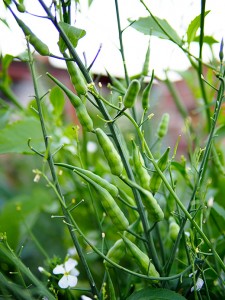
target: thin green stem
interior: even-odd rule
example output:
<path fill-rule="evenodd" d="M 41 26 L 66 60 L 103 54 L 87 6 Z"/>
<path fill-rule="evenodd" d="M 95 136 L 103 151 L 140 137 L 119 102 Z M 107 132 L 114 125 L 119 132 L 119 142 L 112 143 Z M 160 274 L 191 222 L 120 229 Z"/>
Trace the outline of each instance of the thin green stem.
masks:
<path fill-rule="evenodd" d="M 207 93 L 206 93 L 204 80 L 202 78 L 203 71 L 202 56 L 203 45 L 204 35 L 204 30 L 205 12 L 205 8 L 206 0 L 201 0 L 201 10 L 200 29 L 199 47 L 199 51 L 198 70 L 198 77 L 201 90 L 203 99 L 205 105 L 207 120 L 208 130 L 210 130 L 210 124 L 211 126 L 210 117 L 210 110 L 208 104 L 208 100 Z"/>
<path fill-rule="evenodd" d="M 124 52 L 123 41 L 122 37 L 123 31 L 121 29 L 120 18 L 119 11 L 118 0 L 115 0 L 116 13 L 117 21 L 118 31 L 119 35 L 120 49 L 121 54 L 123 63 L 125 78 L 127 86 L 129 85 L 129 78 L 127 70 L 125 56 Z"/>

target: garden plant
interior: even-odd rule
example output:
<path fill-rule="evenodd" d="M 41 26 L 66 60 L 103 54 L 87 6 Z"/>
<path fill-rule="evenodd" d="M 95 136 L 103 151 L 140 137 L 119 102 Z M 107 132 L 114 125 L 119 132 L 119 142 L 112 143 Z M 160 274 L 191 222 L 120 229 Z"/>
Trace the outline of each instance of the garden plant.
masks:
<path fill-rule="evenodd" d="M 193 299 L 225 299 L 225 241 L 224 237 L 225 203 L 224 126 L 225 122 L 224 105 L 225 74 L 222 36 L 220 41 L 204 34 L 204 27 L 207 22 L 206 0 L 199 1 L 199 12 L 186 28 L 186 32 L 181 38 L 167 21 L 154 15 L 151 10 L 151 1 L 136 0 L 146 9 L 146 16 L 130 21 L 127 28 L 121 29 L 120 1 L 114 0 L 122 65 L 124 69 L 124 76 L 120 79 L 106 69 L 107 86 L 103 86 L 98 76 L 92 73 L 92 68 L 96 60 L 101 59 L 98 53 L 91 63 L 87 63 L 88 59 L 79 55 L 76 49 L 80 39 L 85 39 L 85 30 L 77 27 L 73 18 L 80 8 L 79 0 L 37 1 L 43 9 L 43 15 L 39 16 L 27 10 L 25 0 L 2 0 L 6 8 L 22 31 L 27 45 L 26 51 L 15 57 L 9 54 L 1 56 L 0 87 L 1 94 L 0 111 L 1 206 L 0 217 L 0 299 L 127 299 L 131 300 L 158 299 L 170 300 Z M 192 68 L 179 74 L 187 84 L 195 100 L 196 124 L 169 77 L 169 69 L 164 79 L 157 78 L 151 66 L 151 37 L 167 40 L 176 45 L 189 60 Z M 129 74 L 126 62 L 126 45 L 122 40 L 128 28 L 149 36 L 149 41 L 139 74 Z M 33 94 L 27 106 L 20 103 L 13 92 L 9 69 L 14 60 L 21 61 L 28 65 L 33 84 Z M 58 46 L 61 54 L 57 56 L 49 50 L 49 45 L 44 44 L 23 21 L 24 14 L 31 14 L 41 22 L 49 22 L 50 28 L 58 33 Z M 153 116 L 159 104 L 154 98 L 153 88 L 155 83 L 167 85 L 176 106 L 176 114 L 171 115 L 168 111 L 161 112 L 159 119 Z M 38 60 L 40 56 L 57 58 L 64 61 L 72 87 L 67 86 L 48 70 L 38 69 Z M 180 136 L 173 137 L 169 124 L 176 115 L 182 116 L 184 130 L 182 135 L 187 147 L 180 152 Z M 211 58 L 207 61 L 202 60 L 204 47 L 211 49 Z M 76 121 L 71 121 L 66 112 L 68 105 L 73 112 Z M 198 55 L 193 55 L 190 48 L 194 43 L 199 45 Z M 218 44 L 218 53 L 213 52 L 213 44 Z M 7 26 L 7 20 L 1 20 Z"/>

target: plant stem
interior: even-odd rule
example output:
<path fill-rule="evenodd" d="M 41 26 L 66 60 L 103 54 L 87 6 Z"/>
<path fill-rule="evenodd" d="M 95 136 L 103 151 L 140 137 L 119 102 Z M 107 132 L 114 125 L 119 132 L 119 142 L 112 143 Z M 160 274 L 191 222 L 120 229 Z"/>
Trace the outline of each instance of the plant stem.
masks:
<path fill-rule="evenodd" d="M 118 0 L 115 0 L 116 13 L 117 19 L 118 31 L 119 35 L 120 49 L 121 54 L 123 63 L 125 78 L 127 86 L 129 85 L 129 78 L 127 70 L 125 57 L 123 44 L 122 37 L 123 31 L 122 33 L 120 22 L 119 9 L 118 4 Z"/>
<path fill-rule="evenodd" d="M 205 105 L 207 120 L 208 130 L 210 130 L 210 124 L 211 126 L 210 117 L 210 110 L 208 104 L 207 94 L 205 89 L 205 85 L 203 80 L 202 77 L 203 72 L 202 61 L 202 51 L 203 47 L 204 31 L 205 10 L 205 8 L 206 0 L 201 0 L 201 10 L 200 29 L 199 47 L 199 51 L 198 70 L 198 77 L 201 90 L 203 99 Z"/>

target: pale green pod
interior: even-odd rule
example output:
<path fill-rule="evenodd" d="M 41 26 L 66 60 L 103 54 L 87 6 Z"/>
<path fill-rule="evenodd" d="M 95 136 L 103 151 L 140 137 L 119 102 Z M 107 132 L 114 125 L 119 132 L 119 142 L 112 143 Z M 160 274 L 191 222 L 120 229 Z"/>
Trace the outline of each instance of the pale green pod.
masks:
<path fill-rule="evenodd" d="M 106 134 L 101 128 L 96 128 L 95 132 L 99 143 L 102 149 L 107 160 L 112 173 L 113 174 L 119 176 L 122 174 L 123 170 L 123 164 L 120 156 L 116 150 L 112 142 Z"/>
<path fill-rule="evenodd" d="M 155 268 L 155 267 L 151 262 L 148 256 L 141 250 L 135 244 L 125 237 L 123 235 L 123 239 L 128 250 L 134 258 L 139 267 L 143 274 L 153 277 L 159 277 L 159 274 Z"/>

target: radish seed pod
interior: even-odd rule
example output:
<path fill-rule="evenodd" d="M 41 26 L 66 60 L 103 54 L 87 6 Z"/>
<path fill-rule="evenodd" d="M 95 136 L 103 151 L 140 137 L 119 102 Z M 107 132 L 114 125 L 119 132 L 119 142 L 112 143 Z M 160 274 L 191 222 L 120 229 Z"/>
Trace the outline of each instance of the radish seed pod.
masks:
<path fill-rule="evenodd" d="M 55 163 L 55 165 L 63 167 L 71 170 L 76 173 L 76 171 L 81 172 L 80 176 L 82 176 L 81 174 L 83 174 L 85 176 L 89 178 L 95 182 L 97 184 L 103 188 L 105 188 L 113 197 L 117 197 L 119 193 L 119 191 L 117 187 L 103 178 L 98 175 L 94 173 L 89 170 L 83 169 L 82 168 L 67 164 L 61 163 Z"/>
<path fill-rule="evenodd" d="M 101 198 L 101 203 L 106 212 L 110 218 L 113 224 L 116 226 L 119 231 L 123 231 L 127 229 L 129 225 L 129 222 L 120 208 L 110 193 L 106 189 L 102 187 L 87 176 L 85 175 L 81 172 L 75 169 L 74 168 L 74 172 L 75 172 L 83 178 L 89 183 L 90 183 L 97 192 L 99 197 Z"/>
<path fill-rule="evenodd" d="M 87 84 L 86 84 L 84 79 L 82 75 L 80 70 L 73 61 L 66 60 L 67 69 L 69 73 L 71 81 L 74 87 L 78 94 L 83 95 L 85 95 L 87 92 Z M 64 56 L 65 58 L 69 58 L 68 57 L 65 53 Z"/>
<path fill-rule="evenodd" d="M 123 103 L 125 108 L 129 108 L 133 107 L 136 100 L 138 94 L 140 90 L 140 83 L 137 79 L 133 79 L 135 80 L 132 80 L 125 94 L 123 99 Z"/>
<path fill-rule="evenodd" d="M 173 217 L 170 217 L 169 220 L 169 237 L 173 240 L 171 241 L 176 241 L 178 235 L 180 230 L 180 226 L 178 225 Z"/>
<path fill-rule="evenodd" d="M 144 166 L 144 161 L 139 150 L 139 147 L 134 143 L 136 142 L 132 141 L 133 151 L 133 163 L 134 169 L 140 183 L 140 184 L 144 189 L 148 189 L 149 188 L 150 180 L 150 176 L 148 172 Z"/>
<path fill-rule="evenodd" d="M 170 117 L 168 113 L 164 113 L 162 116 L 161 120 L 157 129 L 157 132 L 158 138 L 162 139 L 160 138 L 162 138 L 167 134 L 169 122 Z"/>
<path fill-rule="evenodd" d="M 10 10 L 19 26 L 22 30 L 25 36 L 26 36 L 30 39 L 28 39 L 29 42 L 39 54 L 43 56 L 47 56 L 51 54 L 50 53 L 48 46 L 39 39 L 30 29 L 22 20 L 17 17 L 11 9 Z"/>
<path fill-rule="evenodd" d="M 123 164 L 120 156 L 116 150 L 112 142 L 106 134 L 101 128 L 96 128 L 95 131 L 98 141 L 102 149 L 107 160 L 112 173 L 113 174 L 119 176 L 120 176 L 123 170 Z"/>
<path fill-rule="evenodd" d="M 149 101 L 150 94 L 153 82 L 154 76 L 154 71 L 153 69 L 151 79 L 150 81 L 144 89 L 142 93 L 142 106 L 143 110 L 148 110 L 150 106 Z"/>
<path fill-rule="evenodd" d="M 147 274 L 149 276 L 155 277 L 159 277 L 159 274 L 155 268 L 155 267 L 151 262 L 148 256 L 142 251 L 132 242 L 124 236 L 122 237 L 129 251 L 134 258 L 143 274 Z"/>
<path fill-rule="evenodd" d="M 84 128 L 88 131 L 93 131 L 93 122 L 88 113 L 84 104 L 80 98 L 64 85 L 57 79 L 47 72 L 47 76 L 51 78 L 53 82 L 55 82 L 64 92 L 67 96 L 71 103 L 74 107 L 76 110 L 78 119 L 83 127 Z"/>

